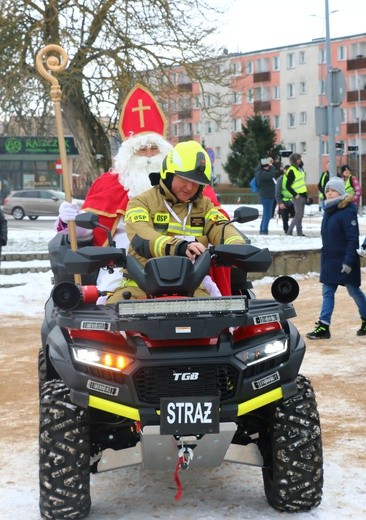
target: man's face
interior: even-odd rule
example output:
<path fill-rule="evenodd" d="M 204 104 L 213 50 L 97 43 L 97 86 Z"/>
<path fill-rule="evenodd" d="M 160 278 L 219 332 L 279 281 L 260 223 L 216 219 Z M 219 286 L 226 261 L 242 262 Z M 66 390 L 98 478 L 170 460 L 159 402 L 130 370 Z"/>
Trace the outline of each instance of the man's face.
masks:
<path fill-rule="evenodd" d="M 172 183 L 172 190 L 177 199 L 181 202 L 186 202 L 194 197 L 198 190 L 200 185 L 197 183 L 193 182 L 181 177 L 174 175 Z"/>
<path fill-rule="evenodd" d="M 149 174 L 153 172 L 159 172 L 164 156 L 156 145 L 150 145 L 134 152 L 131 158 L 129 168 L 128 178 L 124 180 L 123 184 L 125 188 L 129 190 L 129 194 L 130 198 L 151 189 L 151 184 Z"/>
<path fill-rule="evenodd" d="M 157 145 L 155 145 L 151 144 L 153 145 L 141 147 L 140 149 L 135 152 L 135 154 L 141 157 L 143 156 L 146 157 L 151 157 L 156 155 L 159 153 L 159 149 Z"/>

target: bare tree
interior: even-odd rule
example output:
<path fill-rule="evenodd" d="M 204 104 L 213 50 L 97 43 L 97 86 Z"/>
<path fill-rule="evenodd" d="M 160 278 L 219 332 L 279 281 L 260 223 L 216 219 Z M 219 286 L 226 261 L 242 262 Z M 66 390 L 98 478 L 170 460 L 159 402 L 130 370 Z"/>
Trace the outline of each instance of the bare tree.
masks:
<path fill-rule="evenodd" d="M 208 36 L 214 32 L 218 11 L 203 0 L 16 0 L 0 0 L 0 110 L 7 119 L 15 117 L 26 129 L 26 122 L 38 120 L 40 133 L 46 130 L 45 121 L 49 122 L 52 111 L 49 93 L 49 84 L 38 75 L 35 66 L 35 56 L 42 47 L 49 44 L 57 44 L 64 48 L 70 57 L 69 66 L 58 77 L 62 90 L 62 107 L 65 123 L 75 138 L 83 164 L 91 180 L 98 175 L 101 167 L 106 170 L 111 166 L 110 135 L 118 136 L 119 109 L 127 93 L 137 81 L 145 83 L 153 71 L 166 79 L 166 85 L 171 86 L 171 68 L 182 67 L 191 79 L 214 83 L 221 80 L 210 63 L 218 54 L 218 50 L 206 44 Z"/>

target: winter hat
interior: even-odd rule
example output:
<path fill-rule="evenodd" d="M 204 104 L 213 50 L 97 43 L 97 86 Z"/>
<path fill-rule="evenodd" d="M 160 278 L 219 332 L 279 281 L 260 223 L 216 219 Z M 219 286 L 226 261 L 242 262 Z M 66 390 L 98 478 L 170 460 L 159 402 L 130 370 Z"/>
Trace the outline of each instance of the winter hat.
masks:
<path fill-rule="evenodd" d="M 345 189 L 344 181 L 341 178 L 337 177 L 331 177 L 329 181 L 327 183 L 325 187 L 325 191 L 326 193 L 328 189 L 332 189 L 336 191 L 341 195 L 339 196 L 343 196 L 346 194 Z"/>
<path fill-rule="evenodd" d="M 269 158 L 264 158 L 262 159 L 261 160 L 261 164 L 262 166 L 271 165 L 271 159 Z"/>

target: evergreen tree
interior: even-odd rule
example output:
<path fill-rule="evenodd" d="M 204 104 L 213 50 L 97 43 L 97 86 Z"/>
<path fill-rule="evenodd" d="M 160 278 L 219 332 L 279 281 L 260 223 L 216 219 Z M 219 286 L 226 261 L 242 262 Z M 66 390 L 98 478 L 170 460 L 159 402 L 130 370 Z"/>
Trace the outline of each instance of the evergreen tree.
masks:
<path fill-rule="evenodd" d="M 276 133 L 271 127 L 269 121 L 256 113 L 254 116 L 247 119 L 247 126 L 242 125 L 242 132 L 238 133 L 232 142 L 230 146 L 231 151 L 228 156 L 227 161 L 223 166 L 228 175 L 231 182 L 236 185 L 242 187 L 248 187 L 256 167 L 259 163 L 261 158 L 266 157 L 272 157 L 276 163 L 279 157 L 279 152 L 283 147 L 280 145 L 276 145 Z"/>

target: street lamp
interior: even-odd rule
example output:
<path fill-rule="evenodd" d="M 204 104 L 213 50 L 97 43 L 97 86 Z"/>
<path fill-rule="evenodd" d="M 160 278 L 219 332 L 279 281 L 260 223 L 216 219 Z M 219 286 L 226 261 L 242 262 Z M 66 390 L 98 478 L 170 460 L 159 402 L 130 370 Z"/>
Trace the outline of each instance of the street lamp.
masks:
<path fill-rule="evenodd" d="M 334 10 L 329 13 L 329 4 L 328 0 L 325 0 L 325 30 L 326 32 L 325 37 L 326 59 L 327 76 L 326 87 L 326 97 L 328 102 L 327 109 L 327 128 L 328 142 L 329 164 L 329 172 L 330 176 L 336 176 L 336 157 L 335 134 L 334 110 L 332 97 L 333 83 L 331 56 L 331 49 L 330 30 L 329 15 L 339 11 L 338 10 Z M 318 15 L 310 15 L 315 17 Z"/>
<path fill-rule="evenodd" d="M 335 135 L 334 112 L 332 102 L 332 72 L 331 53 L 330 34 L 329 11 L 329 1 L 325 0 L 325 13 L 326 35 L 326 61 L 328 80 L 326 84 L 326 95 L 328 103 L 327 111 L 328 133 L 329 170 L 329 176 L 336 176 L 336 160 L 335 139 Z"/>

